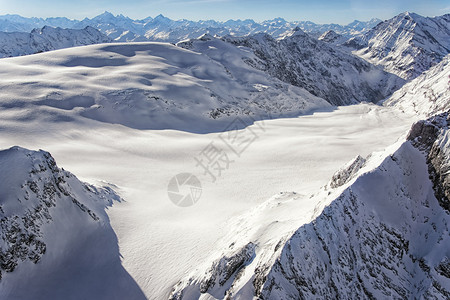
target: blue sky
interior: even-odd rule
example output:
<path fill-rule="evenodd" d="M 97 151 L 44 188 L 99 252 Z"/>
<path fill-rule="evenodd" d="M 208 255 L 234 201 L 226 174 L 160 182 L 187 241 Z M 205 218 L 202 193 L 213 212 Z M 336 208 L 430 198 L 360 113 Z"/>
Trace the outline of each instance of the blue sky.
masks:
<path fill-rule="evenodd" d="M 33 16 L 40 17 L 63 16 L 78 19 L 95 16 L 107 10 L 115 14 L 121 14 L 137 19 L 162 14 L 173 19 L 179 19 L 183 18 L 192 20 L 207 19 L 225 20 L 230 19 L 243 19 L 250 18 L 258 21 L 280 17 L 290 20 L 308 20 L 318 23 L 335 23 L 346 24 L 355 19 L 368 20 L 374 17 L 386 19 L 404 11 L 410 11 L 427 16 L 441 15 L 450 12 L 450 0 L 334 0 L 278 0 L 272 1 L 264 0 L 133 0 L 5 0 L 0 0 L 0 15 L 7 14 L 18 14 L 29 17 Z"/>

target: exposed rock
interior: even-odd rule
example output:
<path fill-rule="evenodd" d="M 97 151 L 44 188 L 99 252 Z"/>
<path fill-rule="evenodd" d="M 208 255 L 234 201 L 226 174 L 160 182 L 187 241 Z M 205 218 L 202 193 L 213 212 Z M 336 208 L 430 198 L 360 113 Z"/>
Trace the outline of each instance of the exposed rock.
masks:
<path fill-rule="evenodd" d="M 99 216 L 80 199 L 78 193 L 74 191 L 79 183 L 87 197 L 102 198 L 103 206 L 112 204 L 113 199 L 121 199 L 109 189 L 101 189 L 85 184 L 80 184 L 72 174 L 57 167 L 56 163 L 50 153 L 43 151 L 35 152 L 18 147 L 14 147 L 0 152 L 0 173 L 6 174 L 10 177 L 8 186 L 2 186 L 0 197 L 0 277 L 1 280 L 3 272 L 13 272 L 18 265 L 25 261 L 30 261 L 37 265 L 47 250 L 43 229 L 48 224 L 53 222 L 52 211 L 62 203 L 72 203 L 78 209 L 79 213 L 88 215 L 91 220 L 96 222 L 100 220 Z"/>
<path fill-rule="evenodd" d="M 353 159 L 348 163 L 341 169 L 339 170 L 333 175 L 331 180 L 329 184 L 331 188 L 336 188 L 343 185 L 352 179 L 352 178 L 364 165 L 366 161 L 365 159 L 358 155 L 358 156 Z"/>
<path fill-rule="evenodd" d="M 233 286 L 219 294 L 211 293 L 210 285 L 202 291 L 217 299 L 226 299 L 225 295 L 251 295 L 259 299 L 447 299 L 450 294 L 449 262 L 450 250 L 448 246 L 450 242 L 448 208 L 441 198 L 448 195 L 449 152 L 447 119 L 449 114 L 443 114 L 414 125 L 408 136 L 408 141 L 397 144 L 394 150 L 369 156 L 365 162 L 360 156 L 353 160 L 334 177 L 333 186 L 341 189 L 328 188 L 314 197 L 324 197 L 324 203 L 318 202 L 318 212 L 311 222 L 307 222 L 286 238 L 280 239 L 273 251 L 262 245 L 251 262 L 243 265 L 244 276 L 234 279 Z M 182 282 L 174 290 L 190 292 L 186 295 L 178 294 L 178 299 L 199 299 L 202 295 L 194 275 Z M 350 180 L 365 163 L 365 167 L 373 165 L 373 169 L 360 175 L 354 180 Z M 436 188 L 437 182 L 443 187 L 441 192 Z M 435 169 L 434 176 L 430 171 L 430 164 Z M 209 276 L 213 282 L 217 282 L 217 277 Z"/>
<path fill-rule="evenodd" d="M 423 17 L 414 13 L 405 12 L 385 21 L 380 23 L 368 32 L 358 37 L 353 38 L 344 45 L 351 46 L 359 50 L 355 53 L 373 63 L 382 65 L 386 70 L 407 80 L 413 79 L 417 77 L 422 73 L 440 62 L 450 51 L 450 14 L 434 17 Z"/>

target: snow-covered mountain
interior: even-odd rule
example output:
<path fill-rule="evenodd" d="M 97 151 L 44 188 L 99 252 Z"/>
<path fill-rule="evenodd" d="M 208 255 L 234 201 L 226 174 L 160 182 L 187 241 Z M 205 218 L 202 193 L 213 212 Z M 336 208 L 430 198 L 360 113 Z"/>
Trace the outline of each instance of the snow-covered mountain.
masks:
<path fill-rule="evenodd" d="M 17 146 L 0 152 L 0 227 L 0 299 L 28 299 L 32 295 L 33 299 L 74 299 L 104 297 L 114 299 L 132 298 L 137 299 L 145 299 L 140 289 L 121 265 L 117 239 L 104 209 L 122 199 L 109 187 L 97 187 L 80 182 L 73 174 L 59 168 L 51 155 L 44 151 L 31 151 Z"/>
<path fill-rule="evenodd" d="M 347 40 L 345 37 L 339 34 L 338 34 L 332 30 L 330 30 L 325 32 L 317 39 L 332 44 L 341 44 Z"/>
<path fill-rule="evenodd" d="M 431 18 L 427 17 L 423 17 L 414 13 L 405 12 L 391 19 L 384 21 L 363 35 L 355 37 L 346 42 L 347 46 L 354 47 L 360 49 L 354 53 L 373 63 L 384 66 L 386 70 L 408 80 L 412 79 L 420 75 L 424 71 L 440 62 L 450 51 L 450 14 Z"/>
<path fill-rule="evenodd" d="M 80 21 L 73 20 L 63 17 L 56 17 L 48 18 L 44 19 L 35 17 L 29 18 L 14 14 L 8 14 L 6 15 L 0 15 L 0 31 L 5 32 L 29 32 L 36 28 L 41 28 L 45 26 L 57 27 L 66 28 L 71 28 Z"/>
<path fill-rule="evenodd" d="M 357 46 L 375 51 L 370 41 L 392 55 L 391 64 L 376 66 L 350 52 L 348 46 L 337 46 L 350 36 L 369 30 L 366 23 L 355 21 L 345 29 L 335 25 L 289 22 L 280 18 L 259 23 L 247 19 L 228 22 L 171 20 L 163 16 L 138 20 L 106 13 L 80 22 L 61 18 L 45 19 L 0 16 L 0 25 L 18 28 L 40 24 L 45 28 L 28 33 L 8 33 L 6 45 L 32 53 L 108 39 L 176 41 L 189 38 L 177 43 L 110 43 L 75 47 L 27 56 L 0 59 L 0 149 L 0 184 L 0 299 L 323 299 L 450 299 L 450 138 L 450 55 L 439 57 L 448 39 L 448 16 L 425 18 L 410 14 L 381 23 L 361 39 L 350 40 Z M 193 189 L 202 196 L 192 207 L 178 207 L 167 197 L 193 193 Z M 178 183 L 176 192 L 171 183 L 182 171 L 198 178 L 202 188 Z M 29 150 L 11 145 L 50 151 L 62 166 L 71 168 L 84 182 L 101 183 L 102 187 L 84 183 L 57 165 L 50 152 Z M 403 76 L 425 69 L 425 61 L 434 66 L 408 82 L 393 73 Z M 46 24 L 60 25 L 86 29 L 55 29 Z M 422 59 L 421 51 L 431 51 Z M 437 59 L 426 61 L 429 54 Z"/>
<path fill-rule="evenodd" d="M 411 81 L 406 84 L 383 103 L 386 106 L 393 106 L 407 112 L 417 114 L 423 118 L 447 111 L 450 109 L 450 53 L 441 62 Z"/>
<path fill-rule="evenodd" d="M 326 100 L 333 105 L 343 105 L 352 104 L 364 101 L 376 102 L 385 98 L 398 88 L 403 85 L 404 81 L 396 76 L 388 73 L 344 51 L 340 51 L 324 42 L 311 37 L 300 29 L 296 29 L 277 41 L 267 34 L 258 34 L 247 37 L 224 37 L 223 40 L 239 47 L 249 48 L 254 52 L 257 59 L 250 60 L 246 59 L 245 62 L 250 65 L 262 70 L 279 79 L 290 84 L 304 88 L 313 94 Z M 201 43 L 204 38 L 200 38 L 196 43 L 190 42 L 176 44 L 181 46 L 208 49 L 207 47 L 195 44 Z"/>
<path fill-rule="evenodd" d="M 16 15 L 6 15 L 0 16 L 0 31 L 10 32 L 14 31 L 29 32 L 34 28 L 46 26 L 81 29 L 87 26 L 94 27 L 114 40 L 121 42 L 158 41 L 175 43 L 187 39 L 193 39 L 205 34 L 225 36 L 226 35 L 245 36 L 261 32 L 266 33 L 276 38 L 280 37 L 297 27 L 301 28 L 312 35 L 317 37 L 328 30 L 332 30 L 348 38 L 356 35 L 365 33 L 381 21 L 375 18 L 367 22 L 355 21 L 347 25 L 329 24 L 317 24 L 307 21 L 287 21 L 281 18 L 259 22 L 251 20 L 230 20 L 223 22 L 211 20 L 192 21 L 186 20 L 172 20 L 162 15 L 147 18 L 140 20 L 134 20 L 122 15 L 114 15 L 107 11 L 91 19 L 87 18 L 80 21 L 63 18 L 26 18 Z"/>
<path fill-rule="evenodd" d="M 365 159 L 357 158 L 350 163 L 321 191 L 308 200 L 294 193 L 280 194 L 238 219 L 230 229 L 230 233 L 218 245 L 217 252 L 213 252 L 203 265 L 183 279 L 172 290 L 170 299 L 273 299 L 342 298 L 377 299 L 386 298 L 397 299 L 420 298 L 447 299 L 450 295 L 450 251 L 449 176 L 448 113 L 414 124 L 406 141 L 400 141 L 383 152 L 375 153 Z M 318 203 L 314 209 L 306 214 L 296 210 L 297 202 L 310 201 Z"/>
<path fill-rule="evenodd" d="M 0 96 L 0 107 L 17 108 L 21 110 L 25 107 L 32 108 L 23 111 L 27 118 L 40 120 L 50 112 L 62 120 L 66 118 L 88 118 L 104 122 L 121 124 L 132 128 L 147 129 L 174 129 L 198 132 L 222 131 L 237 116 L 252 117 L 255 121 L 277 116 L 282 117 L 297 116 L 318 108 L 330 107 L 329 103 L 301 88 L 283 82 L 243 62 L 254 61 L 258 59 L 252 52 L 243 50 L 231 44 L 218 40 L 210 44 L 208 56 L 169 44 L 157 43 L 134 43 L 93 45 L 59 50 L 31 56 L 17 57 L 0 60 L 0 88 L 3 92 Z M 210 59 L 214 56 L 221 59 Z"/>
<path fill-rule="evenodd" d="M 106 12 L 91 19 L 86 18 L 74 25 L 73 24 L 73 28 L 80 29 L 89 26 L 97 29 L 109 37 L 114 40 L 121 41 L 138 41 L 139 36 L 144 33 L 143 28 L 143 24 L 122 15 L 114 16 L 110 12 Z"/>
<path fill-rule="evenodd" d="M 19 56 L 33 54 L 53 50 L 78 46 L 102 43 L 107 43 L 112 41 L 111 39 L 97 30 L 91 27 L 86 27 L 80 30 L 74 29 L 65 29 L 45 26 L 41 29 L 35 29 L 30 32 L 32 33 L 14 32 L 0 32 L 0 58 L 5 57 Z"/>

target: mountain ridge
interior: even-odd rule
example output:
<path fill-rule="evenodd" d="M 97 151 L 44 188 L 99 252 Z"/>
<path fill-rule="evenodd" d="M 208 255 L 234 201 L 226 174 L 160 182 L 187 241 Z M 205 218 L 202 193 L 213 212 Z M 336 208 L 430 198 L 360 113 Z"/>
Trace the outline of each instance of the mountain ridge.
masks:
<path fill-rule="evenodd" d="M 82 29 L 70 29 L 54 28 L 47 25 L 39 29 L 33 29 L 31 33 L 13 32 L 8 33 L 0 32 L 0 58 L 7 57 L 21 56 L 65 48 L 95 44 L 112 42 L 111 39 L 96 29 L 88 26 Z"/>
<path fill-rule="evenodd" d="M 235 298 L 282 299 L 299 299 L 336 297 L 369 299 L 418 297 L 444 299 L 450 295 L 449 256 L 449 190 L 447 169 L 449 164 L 448 149 L 448 112 L 414 124 L 408 136 L 380 153 L 374 153 L 365 159 L 357 158 L 358 164 L 350 163 L 339 174 L 348 171 L 349 177 L 342 182 L 333 181 L 311 197 L 320 199 L 309 217 L 298 218 L 297 222 L 302 225 L 293 230 L 295 223 L 285 216 L 299 199 L 306 200 L 295 193 L 281 193 L 242 217 L 242 221 L 235 222 L 221 243 L 223 247 L 212 253 L 205 263 L 180 280 L 173 288 L 169 298 L 173 300 L 188 299 L 201 299 L 206 295 L 219 299 Z M 279 221 L 269 223 L 261 222 L 266 216 L 278 216 Z"/>
<path fill-rule="evenodd" d="M 117 239 L 105 210 L 115 202 L 123 201 L 110 186 L 98 187 L 81 182 L 73 174 L 58 167 L 50 153 L 42 150 L 34 151 L 15 146 L 0 152 L 0 171 L 2 178 L 0 193 L 0 298 L 9 299 L 28 299 L 32 294 L 34 299 L 62 298 L 76 299 L 103 295 L 112 299 L 120 299 L 127 295 L 139 299 L 145 299 L 142 292 L 121 264 Z M 26 290 L 23 287 L 23 280 L 29 280 Z"/>
<path fill-rule="evenodd" d="M 446 55 L 450 53 L 450 14 L 429 18 L 413 13 L 406 12 L 380 23 L 372 29 L 366 33 L 355 37 L 344 43 L 345 45 L 359 49 L 353 53 L 373 63 L 384 66 L 386 70 L 395 74 L 407 80 L 414 79 L 426 70 L 440 62 Z"/>

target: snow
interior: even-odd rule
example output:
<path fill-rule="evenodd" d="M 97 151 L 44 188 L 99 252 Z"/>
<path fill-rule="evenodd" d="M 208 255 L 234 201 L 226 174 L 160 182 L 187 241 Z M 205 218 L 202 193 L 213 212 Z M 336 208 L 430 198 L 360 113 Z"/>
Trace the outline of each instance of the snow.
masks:
<path fill-rule="evenodd" d="M 34 29 L 31 33 L 19 32 L 0 32 L 0 58 L 33 54 L 53 50 L 77 46 L 94 44 L 111 42 L 111 39 L 92 27 L 88 27 L 79 30 L 55 28 L 47 26 L 40 29 Z"/>
<path fill-rule="evenodd" d="M 253 297 L 268 299 L 294 299 L 320 297 L 337 297 L 352 298 L 372 295 L 376 298 L 393 297 L 405 298 L 416 297 L 445 297 L 449 281 L 445 274 L 435 274 L 439 264 L 445 266 L 449 255 L 449 215 L 436 199 L 433 184 L 430 180 L 425 155 L 410 143 L 402 138 L 392 145 L 367 157 L 364 166 L 353 174 L 353 179 L 333 189 L 329 184 L 311 196 L 294 193 L 280 193 L 239 217 L 232 219 L 228 224 L 228 231 L 208 258 L 175 285 L 170 299 L 247 299 Z M 249 244 L 255 249 L 252 256 L 241 263 L 238 259 Z M 436 142 L 444 151 L 449 152 L 441 145 L 447 142 L 448 131 L 447 126 Z M 219 280 L 224 274 L 230 274 L 226 285 Z M 354 158 L 346 167 L 353 171 Z M 202 290 L 202 297 L 197 296 Z"/>
<path fill-rule="evenodd" d="M 154 18 L 148 17 L 142 20 L 134 20 L 122 15 L 114 15 L 106 11 L 92 19 L 86 18 L 80 21 L 63 18 L 26 18 L 16 15 L 6 15 L 0 16 L 0 31 L 9 32 L 28 32 L 37 27 L 49 26 L 65 28 L 81 29 L 90 26 L 99 30 L 114 40 L 120 42 L 158 41 L 175 43 L 185 39 L 196 38 L 206 33 L 215 34 L 222 36 L 228 35 L 241 36 L 264 32 L 276 38 L 282 37 L 296 27 L 299 27 L 316 37 L 329 30 L 333 30 L 338 33 L 348 37 L 367 32 L 381 20 L 373 19 L 366 22 L 355 21 L 347 25 L 329 24 L 317 24 L 307 21 L 295 21 L 289 22 L 279 18 L 258 22 L 251 20 L 230 20 L 223 22 L 211 20 L 204 21 L 172 20 L 162 15 L 158 15 Z"/>
<path fill-rule="evenodd" d="M 251 117 L 257 120 L 271 117 L 286 117 L 295 116 L 318 108 L 331 107 L 328 103 L 300 88 L 288 85 L 242 62 L 242 56 L 253 58 L 253 54 L 241 50 L 231 45 L 226 45 L 213 53 L 221 59 L 213 60 L 207 56 L 168 44 L 158 43 L 129 43 L 111 45 L 105 44 L 59 50 L 48 53 L 18 58 L 8 58 L 0 61 L 2 100 L 1 106 L 11 108 L 25 107 L 34 108 L 21 117 L 30 120 L 38 120 L 51 115 L 62 120 L 82 116 L 104 122 L 121 124 L 129 127 L 141 129 L 173 129 L 204 133 L 223 130 L 236 116 Z M 261 91 L 253 86 L 263 85 L 269 87 Z"/>
<path fill-rule="evenodd" d="M 450 91 L 450 53 L 442 61 L 396 91 L 393 95 L 382 103 L 386 106 L 393 106 L 404 111 L 417 114 L 424 118 L 447 111 L 449 109 Z"/>
<path fill-rule="evenodd" d="M 118 299 L 126 297 L 137 299 L 144 299 L 144 294 L 121 264 L 117 238 L 110 224 L 104 208 L 121 199 L 109 188 L 99 188 L 81 183 L 75 176 L 56 167 L 50 155 L 43 151 L 35 152 L 18 147 L 14 147 L 0 152 L 1 191 L 2 237 L 0 241 L 2 260 L 2 268 L 0 286 L 0 299 L 58 299 L 103 298 Z M 15 265 L 13 272 L 4 272 L 4 267 L 9 268 Z"/>
<path fill-rule="evenodd" d="M 361 48 L 354 53 L 374 64 L 378 64 L 384 66 L 385 70 L 397 75 L 406 80 L 412 80 L 431 67 L 437 64 L 449 53 L 450 37 L 450 15 L 448 14 L 431 18 L 421 16 L 413 13 L 405 12 L 394 17 L 379 24 L 371 30 L 364 34 L 354 38 Z"/>
<path fill-rule="evenodd" d="M 323 112 L 298 118 L 264 121 L 264 132 L 259 131 L 260 137 L 238 158 L 234 156 L 235 163 L 214 183 L 196 167 L 193 158 L 212 141 L 219 143 L 219 133 L 198 134 L 169 130 L 140 130 L 86 120 L 74 123 L 63 123 L 43 122 L 17 125 L 12 129 L 7 122 L 2 121 L 2 128 L 6 124 L 10 129 L 1 131 L 1 148 L 16 144 L 32 148 L 44 148 L 52 152 L 60 165 L 72 171 L 82 179 L 94 183 L 100 180 L 116 184 L 125 202 L 115 205 L 107 211 L 118 238 L 123 265 L 149 298 L 164 298 L 180 278 L 203 262 L 209 253 L 217 248 L 216 242 L 228 231 L 228 219 L 248 211 L 280 191 L 296 191 L 303 195 L 296 204 L 296 221 L 283 226 L 292 226 L 303 220 L 302 215 L 309 215 L 316 203 L 306 201 L 308 195 L 324 185 L 336 169 L 358 154 L 365 156 L 373 150 L 381 149 L 393 142 L 409 127 L 411 119 L 407 116 L 385 108 L 364 104 L 359 106 L 343 107 L 331 112 Z M 167 184 L 173 175 L 186 171 L 196 174 L 203 184 L 203 194 L 198 203 L 190 208 L 175 207 L 167 196 Z M 282 209 L 279 214 L 266 218 L 264 222 L 269 223 L 279 219 L 286 211 Z M 256 131 L 258 123 L 249 128 Z"/>
<path fill-rule="evenodd" d="M 285 238 L 322 211 L 318 206 L 328 204 L 314 194 L 327 184 L 336 170 L 358 155 L 365 158 L 374 151 L 381 151 L 404 136 L 418 116 L 392 108 L 366 104 L 334 108 L 323 100 L 300 88 L 288 85 L 235 59 L 244 55 L 254 58 L 253 54 L 231 46 L 223 51 L 223 45 L 214 44 L 205 55 L 163 43 L 139 43 L 135 44 L 99 45 L 60 50 L 31 56 L 0 60 L 0 149 L 16 145 L 32 149 L 42 148 L 52 153 L 58 164 L 89 183 L 113 184 L 124 201 L 109 208 L 107 214 L 116 235 L 123 266 L 147 297 L 153 299 L 166 298 L 175 284 L 198 267 L 210 263 L 209 257 L 218 257 L 231 234 L 259 240 L 265 249 L 273 249 L 275 238 Z M 195 205 L 185 208 L 175 206 L 168 198 L 167 187 L 173 176 L 187 171 L 198 177 L 202 185 L 202 196 Z M 213 179 L 195 161 L 207 147 L 214 145 L 231 159 L 230 165 Z M 243 136 L 252 142 L 238 155 L 224 143 L 229 134 Z M 24 267 L 3 284 L 17 288 L 29 269 Z M 102 240 L 87 242 L 98 256 L 103 251 Z M 208 113 L 217 108 L 229 110 L 214 117 Z M 247 280 L 254 275 L 251 268 L 242 277 Z M 242 245 L 234 245 L 235 256 L 243 255 L 238 250 Z M 239 233 L 228 231 L 236 226 L 242 229 Z M 367 164 L 358 172 L 362 172 L 374 164 Z M 244 111 L 250 106 L 251 119 Z M 55 278 L 64 278 L 63 274 L 55 273 Z M 231 125 L 229 133 L 220 132 Z M 37 297 L 46 298 L 45 294 L 36 293 Z M 76 261 L 69 261 L 69 266 L 76 265 Z M 254 249 L 248 245 L 250 254 Z"/>

